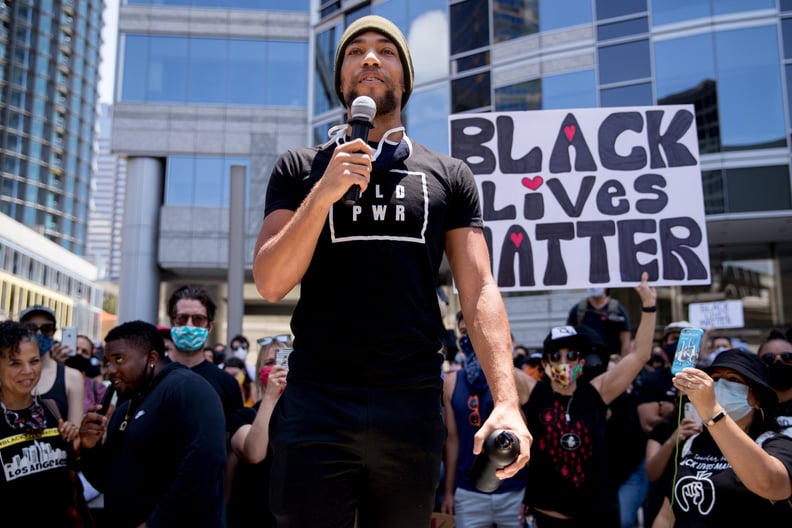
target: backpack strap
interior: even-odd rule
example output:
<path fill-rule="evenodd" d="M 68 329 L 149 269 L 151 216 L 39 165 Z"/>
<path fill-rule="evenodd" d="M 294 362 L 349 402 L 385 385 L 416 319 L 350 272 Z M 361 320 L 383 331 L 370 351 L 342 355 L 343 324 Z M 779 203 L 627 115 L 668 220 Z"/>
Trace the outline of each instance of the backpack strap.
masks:
<path fill-rule="evenodd" d="M 619 316 L 619 302 L 617 299 L 613 298 L 609 298 L 607 309 L 608 314 L 611 315 Z"/>
<path fill-rule="evenodd" d="M 55 401 L 51 399 L 41 399 L 40 402 L 48 408 L 51 413 L 55 416 L 56 420 L 61 420 L 62 416 L 59 410 Z"/>
<path fill-rule="evenodd" d="M 581 325 L 588 308 L 588 298 L 583 298 L 585 299 L 580 300 L 577 306 L 577 320 L 576 324 Z"/>

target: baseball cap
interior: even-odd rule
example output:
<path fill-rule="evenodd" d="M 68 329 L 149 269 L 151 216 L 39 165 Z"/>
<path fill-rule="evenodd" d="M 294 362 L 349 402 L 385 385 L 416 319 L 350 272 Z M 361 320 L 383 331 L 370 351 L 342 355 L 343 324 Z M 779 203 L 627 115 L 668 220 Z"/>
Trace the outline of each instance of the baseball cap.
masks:
<path fill-rule="evenodd" d="M 680 332 L 684 328 L 691 328 L 694 326 L 690 322 L 683 320 L 679 321 L 672 322 L 665 326 L 664 331 L 664 335 L 667 335 L 672 332 Z"/>
<path fill-rule="evenodd" d="M 568 326 L 560 326 L 552 328 L 543 343 L 543 354 L 547 354 L 565 348 L 584 353 L 588 353 L 591 349 L 591 343 L 588 337 L 577 332 L 575 328 L 567 325 Z"/>
<path fill-rule="evenodd" d="M 43 314 L 52 321 L 53 324 L 56 324 L 56 319 L 55 312 L 50 308 L 46 306 L 37 304 L 38 305 L 33 305 L 23 310 L 19 315 L 19 321 L 23 322 L 34 314 L 38 313 Z"/>

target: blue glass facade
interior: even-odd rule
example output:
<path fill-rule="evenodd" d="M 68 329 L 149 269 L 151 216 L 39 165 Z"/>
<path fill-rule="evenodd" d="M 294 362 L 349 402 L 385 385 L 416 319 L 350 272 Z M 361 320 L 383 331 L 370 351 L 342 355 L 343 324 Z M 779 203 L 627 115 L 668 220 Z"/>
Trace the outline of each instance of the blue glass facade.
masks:
<path fill-rule="evenodd" d="M 792 124 L 792 1 L 763 0 L 453 0 L 432 6 L 436 13 L 432 36 L 421 34 L 420 15 L 410 11 L 411 2 L 373 1 L 345 9 L 345 1 L 322 1 L 315 30 L 317 46 L 314 93 L 322 93 L 321 104 L 314 103 L 312 123 L 317 141 L 327 127 L 345 118 L 329 84 L 319 85 L 327 76 L 341 29 L 363 13 L 381 14 L 396 22 L 408 38 L 417 72 L 436 72 L 434 76 L 416 77 L 416 87 L 404 115 L 410 137 L 447 152 L 447 113 L 670 104 L 694 104 L 697 122 L 714 284 L 706 288 L 682 288 L 667 300 L 677 319 L 687 318 L 682 308 L 702 293 L 719 298 L 767 299 L 746 310 L 746 327 L 765 328 L 792 319 L 792 303 L 783 303 L 792 290 L 792 195 L 789 134 Z M 754 284 L 735 278 L 743 268 Z"/>
<path fill-rule="evenodd" d="M 96 110 L 102 6 L 102 0 L 18 0 L 0 4 L 0 134 L 0 212 L 42 232 L 46 237 L 79 255 L 84 255 Z"/>

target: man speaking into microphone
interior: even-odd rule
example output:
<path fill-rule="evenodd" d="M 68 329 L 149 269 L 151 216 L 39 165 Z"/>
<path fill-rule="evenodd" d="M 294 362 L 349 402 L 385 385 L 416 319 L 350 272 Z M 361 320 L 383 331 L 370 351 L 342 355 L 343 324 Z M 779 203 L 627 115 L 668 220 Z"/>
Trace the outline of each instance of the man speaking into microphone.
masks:
<path fill-rule="evenodd" d="M 266 195 L 265 215 L 254 253 L 253 275 L 261 297 L 275 303 L 300 283 L 300 297 L 291 321 L 294 351 L 290 354 L 288 385 L 272 414 L 270 444 L 273 450 L 270 503 L 279 526 L 304 527 L 357 526 L 361 528 L 396 528 L 429 526 L 446 432 L 442 418 L 441 335 L 444 329 L 435 287 L 444 252 L 450 263 L 468 330 L 493 396 L 494 409 L 474 438 L 475 453 L 494 429 L 507 429 L 517 436 L 522 450 L 516 461 L 497 473 L 502 478 L 513 476 L 528 460 L 531 438 L 520 413 L 514 381 L 509 327 L 501 296 L 491 274 L 476 185 L 469 167 L 460 161 L 431 150 L 407 137 L 400 115 L 413 89 L 413 65 L 404 35 L 392 22 L 375 15 L 354 20 L 339 40 L 335 64 L 335 90 L 353 123 L 353 101 L 363 95 L 372 99 L 376 110 L 367 141 L 348 124 L 340 126 L 324 145 L 288 150 L 275 164 Z M 360 198 L 348 192 L 359 186 Z"/>

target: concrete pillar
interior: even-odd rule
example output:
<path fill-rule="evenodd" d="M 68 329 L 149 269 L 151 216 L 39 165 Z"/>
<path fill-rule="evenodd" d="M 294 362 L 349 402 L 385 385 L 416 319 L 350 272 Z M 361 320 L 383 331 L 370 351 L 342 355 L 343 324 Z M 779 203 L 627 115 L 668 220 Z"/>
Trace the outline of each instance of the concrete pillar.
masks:
<path fill-rule="evenodd" d="M 244 251 L 245 229 L 245 214 L 246 168 L 242 165 L 232 165 L 230 178 L 229 229 L 227 285 L 227 344 L 236 335 L 242 334 L 244 311 L 244 272 L 245 260 Z"/>
<path fill-rule="evenodd" d="M 162 199 L 164 175 L 164 162 L 160 158 L 128 158 L 121 251 L 121 262 L 119 286 L 118 324 L 133 320 L 141 320 L 156 324 L 158 311 L 160 284 L 160 269 L 158 263 L 159 216 Z"/>

